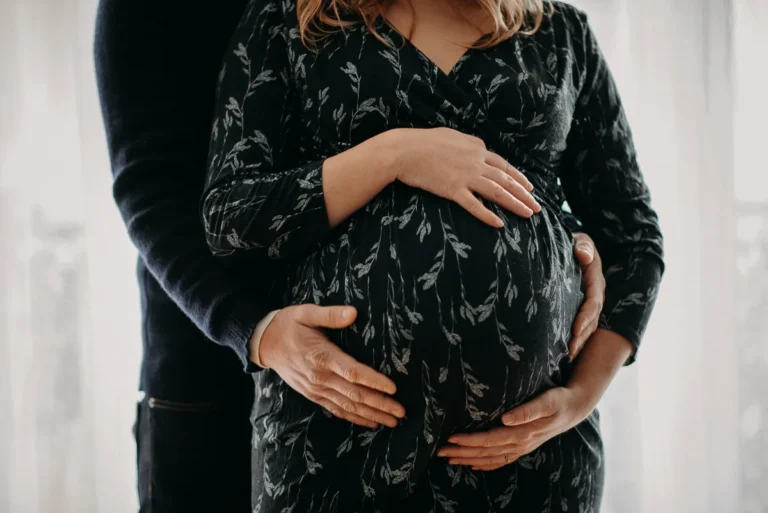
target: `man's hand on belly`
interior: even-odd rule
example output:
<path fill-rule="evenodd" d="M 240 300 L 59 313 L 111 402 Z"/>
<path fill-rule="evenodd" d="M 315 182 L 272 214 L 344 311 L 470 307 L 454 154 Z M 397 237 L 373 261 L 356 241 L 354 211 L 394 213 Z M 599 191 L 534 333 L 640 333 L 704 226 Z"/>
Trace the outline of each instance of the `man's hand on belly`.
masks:
<path fill-rule="evenodd" d="M 602 269 L 602 261 L 597 251 L 593 240 L 586 233 L 575 233 L 574 238 L 574 253 L 582 269 L 582 275 L 584 280 L 586 297 L 573 325 L 573 337 L 569 343 L 570 360 L 575 359 L 581 351 L 586 341 L 597 329 L 600 315 L 604 304 L 606 284 Z"/>
<path fill-rule="evenodd" d="M 327 338 L 322 329 L 341 329 L 349 326 L 355 321 L 356 311 L 353 307 L 323 307 L 308 304 L 283 308 L 277 313 L 261 336 L 259 351 L 260 361 L 267 368 L 271 368 L 292 388 L 311 401 L 325 408 L 334 415 L 359 425 L 374 428 L 381 424 L 391 427 L 397 427 L 399 418 L 405 417 L 405 409 L 390 396 L 396 391 L 395 383 L 382 374 L 352 358 Z"/>

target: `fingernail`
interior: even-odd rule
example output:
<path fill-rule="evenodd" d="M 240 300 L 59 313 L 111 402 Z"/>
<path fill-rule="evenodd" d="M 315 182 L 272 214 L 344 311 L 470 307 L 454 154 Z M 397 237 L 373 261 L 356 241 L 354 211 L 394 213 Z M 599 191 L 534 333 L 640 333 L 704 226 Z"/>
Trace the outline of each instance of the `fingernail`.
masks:
<path fill-rule="evenodd" d="M 451 459 L 447 462 L 451 465 L 455 465 L 458 464 L 456 460 Z"/>
<path fill-rule="evenodd" d="M 503 416 L 502 418 L 502 422 L 504 425 L 508 425 L 512 424 L 513 420 L 513 418 L 511 417 Z"/>
<path fill-rule="evenodd" d="M 447 441 L 450 443 L 457 443 L 458 438 L 451 436 L 453 437 L 449 437 Z"/>
<path fill-rule="evenodd" d="M 349 316 L 349 309 L 347 308 L 343 308 L 341 311 L 340 316 L 341 320 L 346 320 Z"/>
<path fill-rule="evenodd" d="M 535 204 L 536 207 L 536 211 L 537 213 L 541 211 L 542 209 L 541 205 L 537 202 Z"/>
<path fill-rule="evenodd" d="M 437 456 L 440 457 L 444 457 L 446 456 L 446 452 L 444 450 L 440 450 L 437 452 Z"/>
<path fill-rule="evenodd" d="M 526 184 L 527 189 L 529 192 L 533 190 L 533 184 L 529 181 L 527 181 L 527 186 Z"/>

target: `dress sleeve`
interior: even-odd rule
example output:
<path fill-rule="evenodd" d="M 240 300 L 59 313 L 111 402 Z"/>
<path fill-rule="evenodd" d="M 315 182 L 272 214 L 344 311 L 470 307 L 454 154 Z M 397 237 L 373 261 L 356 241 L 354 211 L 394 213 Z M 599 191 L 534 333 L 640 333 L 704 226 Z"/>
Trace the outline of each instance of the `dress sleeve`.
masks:
<path fill-rule="evenodd" d="M 568 203 L 582 224 L 582 230 L 593 238 L 603 261 L 606 281 L 606 297 L 599 325 L 621 335 L 630 341 L 635 349 L 629 363 L 633 361 L 650 316 L 664 269 L 663 254 L 663 240 L 656 212 L 652 209 L 650 194 L 638 165 L 631 133 L 613 77 L 591 30 L 583 16 L 583 50 L 582 83 L 563 161 L 561 180 Z"/>
<path fill-rule="evenodd" d="M 330 231 L 322 184 L 322 161 L 301 162 L 299 148 L 300 131 L 294 107 L 297 103 L 294 73 L 303 63 L 291 63 L 289 48 L 289 31 L 277 3 L 251 2 L 229 53 L 225 58 L 216 103 L 202 213 L 208 244 L 214 254 L 221 256 L 246 253 L 277 259 L 296 259 L 317 248 Z"/>

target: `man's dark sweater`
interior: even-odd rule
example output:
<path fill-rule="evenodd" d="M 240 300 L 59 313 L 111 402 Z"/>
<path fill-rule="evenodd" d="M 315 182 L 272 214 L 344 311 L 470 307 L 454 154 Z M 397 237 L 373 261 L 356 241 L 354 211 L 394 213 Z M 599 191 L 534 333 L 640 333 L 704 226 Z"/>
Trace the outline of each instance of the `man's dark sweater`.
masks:
<path fill-rule="evenodd" d="M 252 385 L 243 369 L 247 361 L 247 344 L 255 325 L 268 312 L 260 299 L 261 289 L 225 267 L 208 252 L 198 208 L 203 186 L 215 88 L 221 59 L 244 7 L 245 0 L 102 0 L 98 11 L 95 48 L 97 78 L 114 177 L 114 196 L 131 239 L 139 250 L 138 275 L 142 303 L 144 352 L 141 386 L 148 395 L 174 400 L 211 400 Z"/>

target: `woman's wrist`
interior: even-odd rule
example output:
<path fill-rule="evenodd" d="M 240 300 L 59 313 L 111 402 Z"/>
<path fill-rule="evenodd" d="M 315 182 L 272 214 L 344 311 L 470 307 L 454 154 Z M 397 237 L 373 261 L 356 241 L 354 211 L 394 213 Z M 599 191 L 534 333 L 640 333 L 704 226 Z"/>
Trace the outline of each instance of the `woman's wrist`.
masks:
<path fill-rule="evenodd" d="M 575 361 L 574 371 L 567 385 L 574 395 L 578 411 L 574 414 L 586 417 L 595 408 L 610 384 L 633 350 L 630 342 L 614 332 L 599 327 L 587 341 L 579 356 Z"/>
<path fill-rule="evenodd" d="M 374 137 L 368 141 L 373 147 L 365 149 L 378 160 L 378 167 L 387 178 L 388 183 L 391 184 L 397 180 L 403 167 L 408 143 L 408 129 L 397 128 L 386 131 Z"/>
<path fill-rule="evenodd" d="M 573 424 L 577 424 L 586 419 L 597 406 L 605 391 L 605 387 L 597 387 L 588 383 L 570 383 L 566 386 L 572 395 L 572 415 L 574 419 Z"/>
<path fill-rule="evenodd" d="M 402 135 L 394 130 L 390 130 L 369 139 L 337 155 L 328 158 L 323 162 L 322 171 L 323 192 L 330 226 L 334 228 L 372 200 L 378 194 L 398 178 L 400 156 L 401 152 L 398 147 L 401 143 Z"/>

